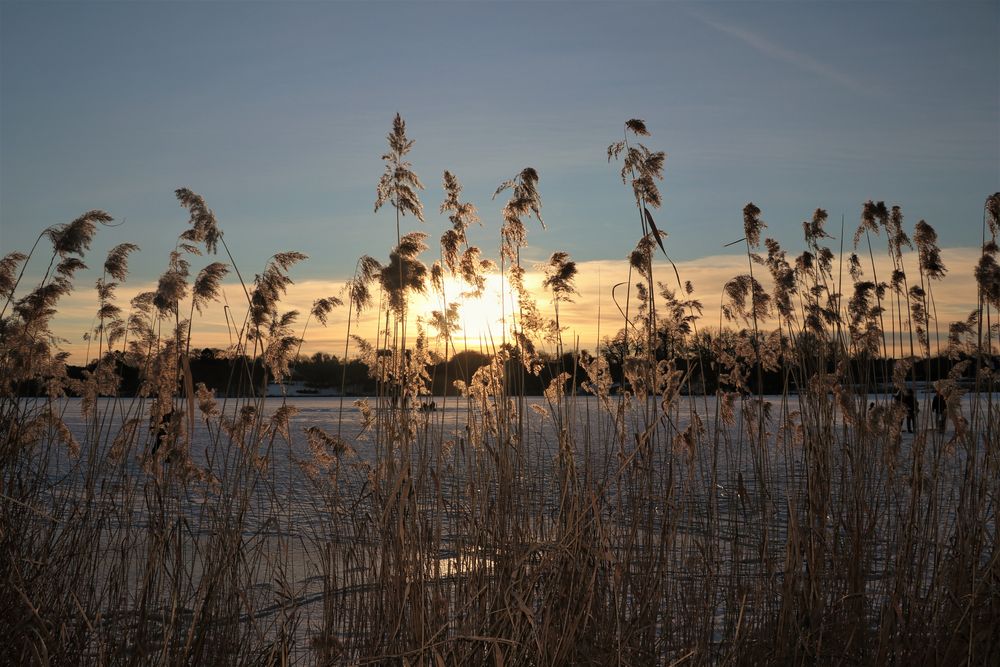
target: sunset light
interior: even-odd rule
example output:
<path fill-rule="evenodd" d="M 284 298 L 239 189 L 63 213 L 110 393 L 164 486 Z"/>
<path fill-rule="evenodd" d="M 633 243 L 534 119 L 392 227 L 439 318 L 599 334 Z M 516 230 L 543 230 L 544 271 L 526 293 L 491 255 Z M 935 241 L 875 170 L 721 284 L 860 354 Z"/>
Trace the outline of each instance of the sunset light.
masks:
<path fill-rule="evenodd" d="M 458 279 L 446 278 L 443 297 L 448 304 L 457 304 L 458 319 L 456 323 L 458 330 L 452 336 L 451 345 L 460 350 L 467 347 L 471 349 L 487 351 L 503 343 L 504 321 L 505 317 L 509 324 L 512 319 L 512 308 L 517 304 L 510 289 L 499 274 L 487 275 L 483 293 L 479 296 L 470 293 L 470 287 Z M 425 312 L 443 309 L 440 301 L 436 304 L 425 296 L 426 304 L 417 311 Z M 505 294 L 506 304 L 506 312 L 504 312 L 500 294 Z"/>
<path fill-rule="evenodd" d="M 0 665 L 604 666 L 637 665 L 995 665 L 1000 654 L 1000 169 L 1000 4 L 996 0 L 803 2 L 632 1 L 78 0 L 71 2 L 0 0 Z"/>

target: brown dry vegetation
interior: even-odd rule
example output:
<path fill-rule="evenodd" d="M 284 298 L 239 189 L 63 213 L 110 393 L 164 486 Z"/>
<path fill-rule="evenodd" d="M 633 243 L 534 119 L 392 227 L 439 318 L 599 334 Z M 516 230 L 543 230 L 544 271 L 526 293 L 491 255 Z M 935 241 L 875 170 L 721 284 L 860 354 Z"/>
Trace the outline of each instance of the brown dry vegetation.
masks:
<path fill-rule="evenodd" d="M 425 266 L 426 234 L 399 232 L 405 215 L 424 217 L 404 122 L 395 118 L 376 206 L 395 209 L 398 241 L 385 264 L 365 255 L 341 297 L 318 300 L 301 329 L 280 302 L 301 253 L 277 253 L 251 283 L 243 280 L 206 201 L 187 189 L 176 193 L 190 217 L 155 291 L 138 297 L 125 310 L 114 301 L 115 286 L 126 278 L 129 243 L 111 251 L 98 287 L 98 324 L 91 337 L 98 362 L 83 380 L 70 380 L 49 325 L 95 233 L 111 216 L 96 210 L 38 236 L 51 244 L 50 267 L 36 287 L 23 288 L 21 270 L 28 257 L 15 252 L 0 260 L 0 629 L 2 663 L 201 664 L 310 662 L 320 664 L 986 664 L 1000 653 L 1000 553 L 997 546 L 1000 444 L 992 387 L 1000 272 L 996 259 L 1000 193 L 986 199 L 978 310 L 944 334 L 934 315 L 933 284 L 943 273 L 933 229 L 921 220 L 908 237 L 899 207 L 864 203 L 847 285 L 826 244 L 825 211 L 804 223 L 806 249 L 794 260 L 771 238 L 759 249 L 764 222 L 752 203 L 743 210 L 748 272 L 728 282 L 723 311 L 742 331 L 699 345 L 699 305 L 675 271 L 658 282 L 652 258 L 667 251 L 653 217 L 665 156 L 637 142 L 649 131 L 633 119 L 607 157 L 622 160 L 621 179 L 633 188 L 640 226 L 621 312 L 625 391 L 612 395 L 608 359 L 579 354 L 579 364 L 549 379 L 544 403 L 528 406 L 524 377 L 545 370 L 537 352 L 545 342 L 563 351 L 557 305 L 573 297 L 575 266 L 566 253 L 553 253 L 545 274 L 552 318 L 524 288 L 521 258 L 530 217 L 542 222 L 538 173 L 528 167 L 496 190 L 507 199 L 500 236 L 500 268 L 517 295 L 505 314 L 510 328 L 447 412 L 421 414 L 433 354 L 424 331 L 406 331 L 411 293 L 433 289 L 443 305 L 431 317 L 447 356 L 457 319 L 441 277 L 459 274 L 474 293 L 493 264 L 466 241 L 465 229 L 478 218 L 453 174 L 443 175 L 451 226 L 441 239 L 441 261 Z M 379 383 L 377 397 L 342 409 L 361 413 L 364 442 L 341 429 L 341 418 L 294 433 L 294 406 L 258 398 L 219 400 L 192 380 L 188 362 L 192 310 L 209 307 L 230 268 L 238 275 L 245 297 L 233 357 L 264 362 L 272 379 L 284 378 L 311 321 L 324 325 L 332 307 L 349 307 L 351 321 L 374 307 L 382 324 L 378 341 L 351 341 Z M 950 418 L 945 434 L 931 428 L 928 408 L 914 437 L 901 433 L 902 404 L 868 397 L 888 383 L 904 389 L 933 352 L 965 357 L 940 383 Z M 115 398 L 122 360 L 140 369 L 142 386 L 135 398 Z M 754 377 L 778 368 L 786 379 L 781 397 L 753 395 Z M 68 390 L 79 395 L 85 426 L 72 433 L 63 419 Z M 716 396 L 695 396 L 710 363 L 726 380 Z M 874 248 L 882 242 L 895 268 L 891 276 L 874 275 Z M 919 252 L 919 276 L 902 273 L 902 255 Z M 191 264 L 222 247 L 229 261 Z M 245 390 L 253 375 L 247 367 L 230 381 Z M 881 377 L 885 359 L 897 359 L 891 378 Z M 774 316 L 779 328 L 760 332 L 759 322 Z M 546 423 L 542 434 L 527 428 L 532 418 Z M 298 524 L 304 502 L 314 521 Z M 305 441 L 307 456 L 293 453 L 295 441 Z M 290 470 L 303 481 L 290 490 Z"/>

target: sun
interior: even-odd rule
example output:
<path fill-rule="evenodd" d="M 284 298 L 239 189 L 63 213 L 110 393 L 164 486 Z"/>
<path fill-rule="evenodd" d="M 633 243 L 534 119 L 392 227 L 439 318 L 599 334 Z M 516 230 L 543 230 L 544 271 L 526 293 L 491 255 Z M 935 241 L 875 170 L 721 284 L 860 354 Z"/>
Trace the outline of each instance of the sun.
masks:
<path fill-rule="evenodd" d="M 470 287 L 459 279 L 445 278 L 444 299 L 447 304 L 457 304 L 458 318 L 456 322 L 457 330 L 453 331 L 449 345 L 457 349 L 487 349 L 500 345 L 503 339 L 505 317 L 509 331 L 511 324 L 512 303 L 515 303 L 509 286 L 499 274 L 487 275 L 485 288 L 482 295 L 477 297 L 466 294 Z M 429 293 L 423 297 L 425 302 L 421 310 L 429 315 L 431 311 L 442 311 L 443 304 L 441 294 Z M 506 299 L 506 313 L 501 298 L 502 293 Z M 428 334 L 435 335 L 437 331 L 432 329 Z"/>

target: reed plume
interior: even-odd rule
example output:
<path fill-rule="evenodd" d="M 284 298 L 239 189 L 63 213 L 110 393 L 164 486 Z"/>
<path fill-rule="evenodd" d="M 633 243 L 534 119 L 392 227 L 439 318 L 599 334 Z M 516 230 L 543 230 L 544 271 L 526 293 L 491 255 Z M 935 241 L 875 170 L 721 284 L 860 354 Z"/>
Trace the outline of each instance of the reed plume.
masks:
<path fill-rule="evenodd" d="M 410 291 L 422 293 L 426 290 L 427 267 L 417 257 L 429 247 L 423 242 L 427 235 L 421 232 L 412 232 L 403 236 L 394 250 L 390 253 L 389 262 L 382 269 L 379 275 L 380 284 L 388 296 L 390 308 L 401 318 L 405 313 L 407 304 L 407 296 Z"/>
<path fill-rule="evenodd" d="M 405 157 L 411 150 L 415 142 L 407 137 L 405 122 L 398 112 L 394 117 L 392 130 L 387 136 L 389 151 L 380 158 L 385 162 L 385 170 L 377 185 L 374 211 L 377 212 L 388 201 L 396 211 L 396 220 L 397 242 L 401 241 L 399 226 L 399 218 L 409 213 L 423 223 L 423 209 L 417 191 L 423 189 L 423 185 Z"/>

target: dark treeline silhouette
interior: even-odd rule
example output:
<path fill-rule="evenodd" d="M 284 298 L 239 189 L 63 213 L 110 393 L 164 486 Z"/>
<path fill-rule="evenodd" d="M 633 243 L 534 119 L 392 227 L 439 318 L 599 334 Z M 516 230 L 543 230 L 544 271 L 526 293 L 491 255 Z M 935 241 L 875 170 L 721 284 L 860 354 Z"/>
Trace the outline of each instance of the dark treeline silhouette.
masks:
<path fill-rule="evenodd" d="M 231 357 L 218 348 L 194 349 L 189 358 L 193 384 L 202 383 L 219 396 L 259 396 L 266 386 L 263 365 L 243 356 Z M 337 356 L 324 352 L 317 352 L 309 356 L 298 356 L 290 366 L 291 375 L 285 382 L 301 382 L 308 388 L 344 390 L 346 395 L 369 396 L 376 394 L 377 384 L 366 363 L 354 358 L 345 365 Z M 677 369 L 692 378 L 690 388 L 685 387 L 685 393 L 714 395 L 717 391 L 733 391 L 735 387 L 720 378 L 720 367 L 713 359 L 712 347 L 720 337 L 734 339 L 738 334 L 730 330 L 706 332 L 683 348 L 659 347 L 658 361 L 673 361 Z M 568 392 L 588 393 L 583 385 L 587 374 L 579 362 L 590 353 L 565 353 L 559 358 L 542 356 L 539 374 L 519 374 L 520 362 L 514 349 L 505 367 L 509 378 L 517 378 L 518 388 L 528 395 L 539 396 L 560 373 L 567 373 L 564 389 Z M 458 396 L 455 381 L 471 384 L 476 370 L 489 363 L 490 356 L 476 351 L 462 351 L 427 368 L 429 394 L 439 396 Z M 864 393 L 889 392 L 895 359 L 853 358 L 847 361 L 854 377 L 862 380 L 855 389 Z M 778 359 L 777 367 L 764 368 L 757 374 L 755 365 L 746 382 L 752 393 L 779 394 L 787 389 L 798 390 L 786 375 L 786 368 L 796 360 Z M 920 386 L 947 377 L 953 367 L 969 357 L 960 354 L 956 359 L 941 354 L 915 362 L 907 377 Z M 622 369 L 627 351 L 620 335 L 605 341 L 600 352 L 607 362 L 614 392 L 630 389 Z M 117 394 L 121 396 L 133 396 L 139 387 L 140 370 L 127 363 L 123 355 L 112 353 L 121 378 Z M 96 361 L 84 366 L 68 366 L 68 376 L 81 380 L 96 367 Z M 820 371 L 835 373 L 840 362 L 831 354 Z M 25 387 L 22 395 L 38 394 L 37 387 Z M 972 379 L 974 367 L 968 364 L 964 375 Z M 736 358 L 749 363 L 737 354 L 733 348 Z"/>

